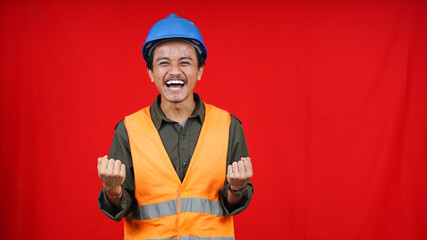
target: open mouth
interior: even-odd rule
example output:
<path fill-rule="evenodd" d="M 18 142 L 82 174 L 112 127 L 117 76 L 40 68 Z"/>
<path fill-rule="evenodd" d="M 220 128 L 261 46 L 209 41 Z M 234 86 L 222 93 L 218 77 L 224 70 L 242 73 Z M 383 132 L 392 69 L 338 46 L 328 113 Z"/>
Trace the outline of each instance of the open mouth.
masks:
<path fill-rule="evenodd" d="M 186 96 L 188 89 L 188 83 L 185 78 L 175 78 L 171 79 L 167 79 L 162 87 L 164 95 L 165 98 L 169 101 L 175 102 L 179 102 L 183 101 L 186 97 Z"/>
<path fill-rule="evenodd" d="M 170 80 L 166 81 L 166 87 L 174 89 L 179 88 L 180 88 L 184 87 L 185 83 L 183 80 L 179 80 L 173 79 L 175 80 Z"/>

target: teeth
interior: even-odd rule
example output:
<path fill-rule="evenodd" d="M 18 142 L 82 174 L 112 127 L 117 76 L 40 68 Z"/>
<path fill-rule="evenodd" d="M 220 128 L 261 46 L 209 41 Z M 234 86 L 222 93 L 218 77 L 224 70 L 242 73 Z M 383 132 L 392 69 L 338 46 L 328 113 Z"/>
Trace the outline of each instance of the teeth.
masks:
<path fill-rule="evenodd" d="M 184 81 L 180 80 L 171 80 L 166 83 L 167 85 L 176 84 L 184 84 Z"/>

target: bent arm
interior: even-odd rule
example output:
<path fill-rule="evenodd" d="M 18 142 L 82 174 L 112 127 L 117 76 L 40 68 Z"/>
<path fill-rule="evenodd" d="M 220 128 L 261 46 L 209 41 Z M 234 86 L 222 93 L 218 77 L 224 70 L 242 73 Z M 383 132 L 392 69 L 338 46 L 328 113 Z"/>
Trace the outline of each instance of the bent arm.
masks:
<path fill-rule="evenodd" d="M 136 200 L 134 196 L 135 188 L 133 166 L 131 154 L 128 140 L 127 131 L 124 125 L 124 121 L 122 119 L 116 126 L 114 135 L 112 143 L 110 149 L 109 154 L 109 158 L 118 159 L 125 165 L 126 176 L 124 181 L 122 185 L 122 196 L 111 200 L 102 188 L 98 197 L 98 204 L 101 211 L 107 216 L 112 219 L 116 221 L 120 221 L 124 217 L 136 209 L 137 204 Z"/>
<path fill-rule="evenodd" d="M 235 116 L 231 115 L 231 119 L 228 150 L 226 171 L 228 175 L 228 167 L 234 163 L 239 161 L 243 158 L 245 158 L 249 156 L 245 137 L 241 123 Z M 229 189 L 230 185 L 227 178 L 224 185 L 224 188 L 220 190 L 220 196 L 222 204 L 224 210 L 227 215 L 235 215 L 241 212 L 247 208 L 252 198 L 253 192 L 253 186 L 251 182 L 247 180 L 247 189 L 242 196 L 236 196 L 235 194 L 231 193 Z M 238 185 L 233 187 L 239 187 Z"/>

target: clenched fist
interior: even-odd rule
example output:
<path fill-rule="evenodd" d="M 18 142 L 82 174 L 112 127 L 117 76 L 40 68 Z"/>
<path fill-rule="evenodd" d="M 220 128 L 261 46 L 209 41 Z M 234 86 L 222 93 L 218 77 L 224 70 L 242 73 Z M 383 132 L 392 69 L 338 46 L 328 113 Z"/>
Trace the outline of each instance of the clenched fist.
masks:
<path fill-rule="evenodd" d="M 126 166 L 119 160 L 110 159 L 106 156 L 98 158 L 98 175 L 102 182 L 103 182 L 104 190 L 108 193 L 112 195 L 119 195 L 121 192 L 121 186 L 125 180 L 126 174 Z"/>
<path fill-rule="evenodd" d="M 243 156 L 240 161 L 234 162 L 228 166 L 227 179 L 231 189 L 236 190 L 238 190 L 244 187 L 245 187 L 248 182 L 248 181 L 253 175 L 251 160 L 249 157 L 244 158 Z"/>

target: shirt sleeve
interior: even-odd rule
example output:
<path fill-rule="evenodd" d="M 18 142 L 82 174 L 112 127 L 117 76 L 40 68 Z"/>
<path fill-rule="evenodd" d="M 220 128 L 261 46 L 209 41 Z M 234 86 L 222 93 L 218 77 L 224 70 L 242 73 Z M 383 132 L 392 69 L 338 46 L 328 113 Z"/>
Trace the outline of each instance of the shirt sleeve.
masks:
<path fill-rule="evenodd" d="M 242 124 L 235 116 L 231 115 L 230 131 L 229 138 L 228 152 L 227 157 L 227 165 L 226 167 L 236 161 L 239 161 L 241 157 L 248 157 L 249 155 L 245 137 L 243 130 Z M 229 185 L 227 179 L 225 181 L 224 188 L 220 190 L 220 198 L 223 209 L 227 215 L 231 216 L 239 213 L 246 209 L 251 201 L 254 189 L 253 190 L 253 185 L 250 181 L 248 184 L 248 188 L 242 197 L 240 203 L 234 206 L 229 206 L 227 203 L 227 198 Z"/>
<path fill-rule="evenodd" d="M 112 219 L 116 221 L 120 221 L 124 217 L 136 209 L 137 202 L 134 196 L 135 189 L 134 176 L 133 166 L 132 159 L 130 151 L 130 147 L 128 138 L 127 131 L 124 124 L 124 120 L 122 120 L 115 126 L 115 131 L 109 153 L 108 158 L 122 161 L 126 166 L 126 177 L 124 182 L 122 185 L 122 190 L 123 192 L 121 202 L 121 209 L 117 209 L 114 207 L 106 194 L 102 188 L 98 198 L 98 204 L 101 211 L 107 216 Z"/>

